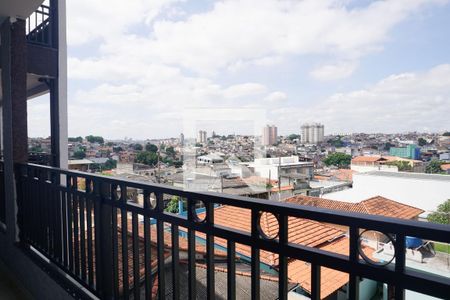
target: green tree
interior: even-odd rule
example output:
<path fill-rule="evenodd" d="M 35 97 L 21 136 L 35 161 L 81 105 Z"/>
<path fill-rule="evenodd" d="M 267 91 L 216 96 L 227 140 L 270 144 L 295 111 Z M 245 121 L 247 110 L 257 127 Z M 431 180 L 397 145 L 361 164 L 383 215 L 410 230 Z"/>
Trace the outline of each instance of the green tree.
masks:
<path fill-rule="evenodd" d="M 443 136 L 450 136 L 450 132 L 444 132 Z"/>
<path fill-rule="evenodd" d="M 165 209 L 166 212 L 173 213 L 178 213 L 179 211 L 179 205 L 178 203 L 180 198 L 177 196 L 172 196 L 171 200 L 170 200 Z"/>
<path fill-rule="evenodd" d="M 82 149 L 78 149 L 80 150 L 75 151 L 73 155 L 73 158 L 78 159 L 84 159 L 86 156 L 86 154 L 84 150 Z"/>
<path fill-rule="evenodd" d="M 155 154 L 158 150 L 158 147 L 156 145 L 149 143 L 148 142 L 145 146 L 145 150 L 149 152 L 154 152 Z"/>
<path fill-rule="evenodd" d="M 437 211 L 429 214 L 427 217 L 428 222 L 443 224 L 450 224 L 450 199 L 448 199 L 448 200 L 438 206 Z"/>
<path fill-rule="evenodd" d="M 167 155 L 173 157 L 175 156 L 175 152 L 174 147 L 170 146 L 166 148 L 165 151 Z"/>
<path fill-rule="evenodd" d="M 386 164 L 388 165 L 397 166 L 398 170 L 401 171 L 411 171 L 412 169 L 412 168 L 409 162 L 405 161 L 393 161 L 395 162 L 390 162 Z"/>
<path fill-rule="evenodd" d="M 441 166 L 444 163 L 442 162 L 437 160 L 433 160 L 426 166 L 425 171 L 427 173 L 435 174 L 439 174 L 443 173 L 443 169 L 442 171 Z"/>
<path fill-rule="evenodd" d="M 141 151 L 143 150 L 143 146 L 141 144 L 137 143 L 133 145 L 133 149 L 136 151 Z"/>
<path fill-rule="evenodd" d="M 424 138 L 420 137 L 419 139 L 418 137 L 418 145 L 420 146 L 424 146 L 428 143 L 427 142 Z"/>
<path fill-rule="evenodd" d="M 290 134 L 287 138 L 292 141 L 292 140 L 297 139 L 301 138 L 300 137 L 300 135 L 296 134 Z"/>
<path fill-rule="evenodd" d="M 395 145 L 389 142 L 386 142 L 383 148 L 384 150 L 389 151 L 391 147 L 394 147 Z"/>
<path fill-rule="evenodd" d="M 352 156 L 344 153 L 336 152 L 327 156 L 323 161 L 325 165 L 330 166 L 335 166 L 341 168 L 346 168 L 350 165 Z"/>
<path fill-rule="evenodd" d="M 68 140 L 70 142 L 77 142 L 81 143 L 83 142 L 83 138 L 80 136 L 76 137 L 69 137 Z"/>
<path fill-rule="evenodd" d="M 99 136 L 88 135 L 87 137 L 86 135 L 86 140 L 91 143 L 95 143 L 104 144 L 104 140 L 103 137 Z"/>
<path fill-rule="evenodd" d="M 145 164 L 151 166 L 157 164 L 158 160 L 158 155 L 154 152 L 144 151 L 142 151 L 138 153 L 136 157 L 135 162 Z"/>
<path fill-rule="evenodd" d="M 113 148 L 113 152 L 117 153 L 123 151 L 123 148 L 119 146 L 114 146 Z"/>
<path fill-rule="evenodd" d="M 32 146 L 29 150 L 29 152 L 34 153 L 38 153 L 43 152 L 43 150 L 41 146 L 42 145 L 35 145 L 37 146 Z"/>

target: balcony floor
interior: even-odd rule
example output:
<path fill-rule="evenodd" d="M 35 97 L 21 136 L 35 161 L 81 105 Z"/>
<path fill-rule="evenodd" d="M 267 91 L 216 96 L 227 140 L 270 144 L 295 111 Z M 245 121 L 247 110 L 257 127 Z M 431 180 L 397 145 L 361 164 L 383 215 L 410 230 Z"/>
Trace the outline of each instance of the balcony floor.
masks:
<path fill-rule="evenodd" d="M 9 277 L 8 271 L 2 262 L 0 260 L 0 299 L 5 300 L 30 300 L 34 299 L 29 295 L 29 293 L 22 288 L 20 286 L 10 275 Z"/>

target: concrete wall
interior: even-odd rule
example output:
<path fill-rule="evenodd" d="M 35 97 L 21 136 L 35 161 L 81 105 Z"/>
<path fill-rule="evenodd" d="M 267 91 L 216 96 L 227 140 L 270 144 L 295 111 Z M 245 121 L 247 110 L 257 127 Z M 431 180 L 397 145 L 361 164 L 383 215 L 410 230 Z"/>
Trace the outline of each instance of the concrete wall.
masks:
<path fill-rule="evenodd" d="M 358 174 L 353 174 L 353 188 L 339 192 L 327 194 L 327 199 L 353 202 L 357 202 L 375 196 L 379 195 L 402 203 L 420 208 L 426 211 L 435 211 L 438 205 L 450 198 L 450 177 L 446 178 L 448 175 L 441 175 L 444 180 L 438 180 L 428 179 L 415 178 L 407 175 L 411 173 L 400 173 L 397 174 L 405 174 L 405 177 L 371 175 L 370 173 Z M 426 177 L 426 174 L 422 174 Z"/>

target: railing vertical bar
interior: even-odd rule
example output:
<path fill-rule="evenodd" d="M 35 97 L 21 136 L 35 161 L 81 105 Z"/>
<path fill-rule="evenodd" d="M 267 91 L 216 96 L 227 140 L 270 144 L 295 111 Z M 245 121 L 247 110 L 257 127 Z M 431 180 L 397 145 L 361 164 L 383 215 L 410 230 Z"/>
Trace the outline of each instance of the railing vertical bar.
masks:
<path fill-rule="evenodd" d="M 188 298 L 192 300 L 196 298 L 196 241 L 195 230 L 188 228 Z M 188 214 L 188 221 L 195 222 L 195 219 L 193 213 L 195 209 L 195 201 L 191 198 L 187 198 Z"/>
<path fill-rule="evenodd" d="M 101 242 L 102 240 L 101 231 L 102 233 L 102 226 L 106 226 L 105 225 L 102 219 L 102 202 L 101 191 L 100 187 L 101 183 L 97 180 L 93 180 L 93 197 L 95 197 L 94 205 L 93 210 L 94 208 L 94 236 L 95 258 L 95 287 L 97 291 L 102 291 L 103 272 L 102 265 L 102 260 L 100 256 L 102 252 L 101 250 L 102 248 Z M 104 294 L 101 292 L 99 293 L 102 295 Z"/>
<path fill-rule="evenodd" d="M 235 256 L 236 258 L 235 242 L 228 239 L 227 244 L 227 299 L 230 300 L 235 300 L 236 298 L 236 277 Z"/>
<path fill-rule="evenodd" d="M 70 192 L 71 186 L 71 181 L 72 181 L 70 176 L 66 176 L 66 193 L 67 209 L 68 241 L 68 254 L 69 270 L 74 274 L 76 273 L 74 265 L 74 247 L 73 220 L 73 210 L 74 212 L 73 198 Z"/>
<path fill-rule="evenodd" d="M 172 247 L 172 280 L 173 288 L 172 286 L 173 294 L 173 299 L 175 300 L 179 300 L 180 298 L 180 279 L 179 272 L 180 274 L 179 267 L 179 229 L 177 225 L 173 224 L 172 225 L 171 231 Z"/>
<path fill-rule="evenodd" d="M 88 280 L 89 286 L 93 287 L 94 283 L 94 279 L 93 276 L 94 272 L 93 267 L 93 253 L 92 230 L 92 190 L 91 185 L 92 181 L 86 179 L 86 195 L 87 193 L 86 202 L 86 207 L 87 229 L 87 247 L 88 269 Z"/>
<path fill-rule="evenodd" d="M 311 263 L 311 300 L 320 300 L 321 276 L 321 266 L 314 263 Z"/>
<path fill-rule="evenodd" d="M 56 212 L 55 219 L 55 234 L 54 238 L 55 242 L 55 251 L 57 254 L 57 261 L 62 265 L 64 260 L 63 249 L 62 251 L 63 245 L 63 235 L 64 227 L 62 226 L 63 220 L 62 222 L 63 214 L 62 206 L 63 200 L 62 193 L 59 188 L 60 186 L 60 178 L 59 173 L 53 173 L 52 179 L 53 185 L 53 192 L 55 196 L 55 202 L 56 206 L 55 208 Z"/>
<path fill-rule="evenodd" d="M 76 177 L 72 177 L 72 181 L 71 192 L 73 199 L 73 211 L 74 217 L 73 215 L 74 225 L 74 249 L 75 253 L 74 257 L 75 261 L 75 272 L 76 276 L 80 277 L 80 259 L 79 230 L 79 202 L 78 197 L 75 192 L 77 189 L 77 179 Z"/>
<path fill-rule="evenodd" d="M 151 247 L 151 238 L 150 221 L 150 217 L 144 216 L 144 248 L 145 253 L 144 257 L 145 263 L 145 299 L 152 299 L 152 282 L 151 280 L 152 274 Z M 144 189 L 144 210 L 150 210 L 150 193 Z"/>
<path fill-rule="evenodd" d="M 139 250 L 139 236 L 138 217 L 137 213 L 133 212 L 132 215 L 132 227 L 133 249 L 133 268 L 134 298 L 133 300 L 139 300 L 140 298 L 140 273 Z"/>
<path fill-rule="evenodd" d="M 125 208 L 121 208 L 121 240 L 122 248 L 121 246 L 122 258 L 122 265 L 123 287 L 123 298 L 128 300 L 129 296 L 129 269 L 128 246 L 128 214 Z M 124 204 L 126 204 L 126 188 L 123 186 L 121 186 L 121 196 L 119 200 Z"/>
<path fill-rule="evenodd" d="M 86 242 L 85 209 L 85 197 L 83 196 L 79 196 L 78 199 L 79 199 L 79 203 L 80 227 L 80 245 L 81 267 L 81 278 L 85 283 L 87 278 L 86 265 Z"/>
<path fill-rule="evenodd" d="M 63 266 L 68 269 L 68 247 L 67 242 L 68 238 L 68 234 L 67 230 L 68 226 L 67 213 L 68 208 L 67 207 L 67 199 L 66 192 L 62 190 L 61 191 L 61 196 L 62 206 L 61 210 L 62 218 L 62 244 L 63 262 Z"/>
<path fill-rule="evenodd" d="M 405 265 L 405 258 L 406 246 L 405 235 L 401 233 L 397 234 L 396 233 L 395 246 L 395 271 L 399 279 L 404 275 Z M 397 300 L 401 300 L 405 299 L 405 294 L 403 286 L 404 285 L 398 284 L 396 285 L 395 286 L 395 299 Z"/>
<path fill-rule="evenodd" d="M 118 256 L 119 258 L 118 239 L 118 227 L 117 229 L 118 223 L 118 211 L 116 207 L 115 206 L 111 206 L 112 214 L 112 226 L 113 256 L 113 274 L 114 294 L 116 299 L 120 297 L 119 276 L 119 261 Z M 127 281 L 128 279 L 128 273 L 126 279 Z"/>
<path fill-rule="evenodd" d="M 158 281 L 158 293 L 159 299 L 165 299 L 165 264 L 164 259 L 165 261 L 164 248 L 164 223 L 161 219 L 157 219 L 157 247 Z M 163 214 L 164 208 L 163 194 L 159 193 L 155 193 L 157 205 L 156 203 L 156 211 Z"/>
<path fill-rule="evenodd" d="M 280 253 L 279 256 L 279 300 L 287 300 L 288 284 L 288 275 L 287 262 L 287 258 L 284 254 Z M 279 215 L 279 245 L 286 245 L 288 242 L 288 217 L 285 215 Z"/>
<path fill-rule="evenodd" d="M 207 234 L 207 239 L 206 243 L 207 251 L 206 255 L 207 271 L 207 299 L 215 299 L 215 285 L 214 262 L 214 236 Z M 206 209 L 206 224 L 210 227 L 214 227 L 214 207 L 212 202 L 205 203 Z"/>
<path fill-rule="evenodd" d="M 355 227 L 356 226 L 351 226 L 349 232 L 350 230 L 350 241 L 349 258 L 351 263 L 358 264 L 359 258 L 358 248 L 359 238 L 359 228 Z M 360 279 L 355 272 L 350 272 L 349 277 L 349 300 L 357 300 L 359 297 L 359 283 Z"/>
<path fill-rule="evenodd" d="M 260 249 L 254 246 L 251 249 L 251 299 L 256 300 L 260 299 Z M 251 234 L 253 238 L 258 239 L 261 237 L 258 231 L 259 211 L 255 208 L 251 210 Z"/>

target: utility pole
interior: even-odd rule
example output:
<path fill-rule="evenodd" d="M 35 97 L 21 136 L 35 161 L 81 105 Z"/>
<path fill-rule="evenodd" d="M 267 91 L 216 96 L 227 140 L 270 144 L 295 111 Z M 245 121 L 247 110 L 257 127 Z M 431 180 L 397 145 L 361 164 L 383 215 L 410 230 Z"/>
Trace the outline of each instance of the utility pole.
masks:
<path fill-rule="evenodd" d="M 157 177 L 157 182 L 160 183 L 160 155 L 161 143 L 158 148 L 158 163 L 157 161 L 158 166 Z"/>

